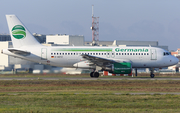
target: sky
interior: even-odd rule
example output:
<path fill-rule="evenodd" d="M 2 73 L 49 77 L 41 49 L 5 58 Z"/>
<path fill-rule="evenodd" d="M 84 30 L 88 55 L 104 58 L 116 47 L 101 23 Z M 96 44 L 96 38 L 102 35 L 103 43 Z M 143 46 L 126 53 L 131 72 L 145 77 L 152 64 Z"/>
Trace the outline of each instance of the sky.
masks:
<path fill-rule="evenodd" d="M 9 34 L 9 32 L 5 16 L 7 14 L 15 14 L 25 25 L 31 33 L 46 34 L 57 34 L 80 35 L 84 35 L 86 41 L 92 41 L 92 32 L 90 28 L 92 25 L 92 5 L 94 5 L 94 16 L 99 18 L 99 40 L 102 41 L 125 40 L 126 41 L 158 41 L 160 46 L 168 46 L 170 50 L 177 50 L 177 48 L 180 48 L 180 10 L 179 3 L 180 5 L 180 0 L 23 0 L 1 0 L 0 9 L 0 34 Z"/>

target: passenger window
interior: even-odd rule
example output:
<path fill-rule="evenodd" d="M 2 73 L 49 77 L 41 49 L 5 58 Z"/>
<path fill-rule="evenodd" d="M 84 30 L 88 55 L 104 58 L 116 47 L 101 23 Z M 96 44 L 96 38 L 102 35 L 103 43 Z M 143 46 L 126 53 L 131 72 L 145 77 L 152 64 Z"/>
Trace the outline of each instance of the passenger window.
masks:
<path fill-rule="evenodd" d="M 50 54 L 53 55 L 53 53 Z"/>
<path fill-rule="evenodd" d="M 58 53 L 57 54 L 58 56 Z"/>
<path fill-rule="evenodd" d="M 149 55 L 149 53 L 146 54 Z"/>
<path fill-rule="evenodd" d="M 109 53 L 108 54 L 109 56 Z"/>
<path fill-rule="evenodd" d="M 92 55 L 92 53 L 89 54 Z"/>
<path fill-rule="evenodd" d="M 126 54 L 129 55 L 129 53 Z"/>
<path fill-rule="evenodd" d="M 118 53 L 115 54 L 118 55 Z"/>
<path fill-rule="evenodd" d="M 122 54 L 123 56 L 123 53 Z"/>
<path fill-rule="evenodd" d="M 95 55 L 95 53 L 92 54 Z"/>
<path fill-rule="evenodd" d="M 146 55 L 146 53 L 143 54 Z"/>
<path fill-rule="evenodd" d="M 111 54 L 114 55 L 114 53 Z"/>
<path fill-rule="evenodd" d="M 67 55 L 67 53 L 64 54 Z"/>
<path fill-rule="evenodd" d="M 67 54 L 70 55 L 70 53 Z"/>
<path fill-rule="evenodd" d="M 64 55 L 64 53 L 61 54 Z"/>
<path fill-rule="evenodd" d="M 126 53 L 123 54 L 126 55 Z"/>
<path fill-rule="evenodd" d="M 140 53 L 139 54 L 140 56 Z"/>
<path fill-rule="evenodd" d="M 138 53 L 135 54 L 138 55 Z"/>
<path fill-rule="evenodd" d="M 103 53 L 102 54 L 103 56 Z"/>
<path fill-rule="evenodd" d="M 121 55 L 121 53 L 118 54 Z"/>
<path fill-rule="evenodd" d="M 62 54 L 60 53 L 59 53 L 60 55 Z"/>
<path fill-rule="evenodd" d="M 100 53 L 99 54 L 100 56 Z"/>
<path fill-rule="evenodd" d="M 143 53 L 140 54 L 143 55 Z"/>
<path fill-rule="evenodd" d="M 75 56 L 75 53 L 74 54 Z"/>
<path fill-rule="evenodd" d="M 135 53 L 132 54 L 135 55 Z"/>
<path fill-rule="evenodd" d="M 98 53 L 95 54 L 98 55 Z"/>
<path fill-rule="evenodd" d="M 53 54 L 56 55 L 56 53 Z"/>
<path fill-rule="evenodd" d="M 106 55 L 106 53 L 103 54 Z"/>

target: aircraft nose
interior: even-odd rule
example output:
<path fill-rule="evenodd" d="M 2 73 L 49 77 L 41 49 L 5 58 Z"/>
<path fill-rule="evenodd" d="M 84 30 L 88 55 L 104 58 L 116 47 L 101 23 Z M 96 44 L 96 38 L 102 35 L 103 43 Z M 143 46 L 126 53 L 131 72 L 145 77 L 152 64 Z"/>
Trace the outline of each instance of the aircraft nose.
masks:
<path fill-rule="evenodd" d="M 170 61 L 172 64 L 173 65 L 177 64 L 179 61 L 179 59 L 175 57 L 170 60 Z"/>

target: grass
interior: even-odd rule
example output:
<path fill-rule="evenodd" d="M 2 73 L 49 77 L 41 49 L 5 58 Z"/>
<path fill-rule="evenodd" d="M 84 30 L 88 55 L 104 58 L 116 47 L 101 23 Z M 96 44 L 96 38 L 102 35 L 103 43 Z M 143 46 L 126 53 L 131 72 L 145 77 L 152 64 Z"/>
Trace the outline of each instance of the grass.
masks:
<path fill-rule="evenodd" d="M 78 95 L 74 94 L 55 94 L 57 93 L 48 94 L 44 93 L 38 94 L 34 93 L 36 94 L 32 94 L 6 95 L 0 96 L 0 112 L 178 112 L 180 111 L 180 107 L 179 102 L 180 96 L 172 95 L 139 95 L 135 96 L 131 95 L 112 95 L 108 94 L 96 95 L 89 94 L 91 95 L 81 94 Z"/>
<path fill-rule="evenodd" d="M 119 112 L 128 113 L 132 112 L 145 113 L 143 112 L 149 113 L 153 112 L 158 113 L 180 112 L 180 95 L 173 95 L 171 94 L 161 95 L 158 93 L 180 93 L 180 81 L 176 80 L 153 80 L 155 81 L 147 80 L 93 80 L 33 80 L 0 80 L 0 112 L 7 113 L 21 113 L 28 112 L 26 113 L 51 112 L 59 112 L 63 113 L 70 112 L 78 112 L 83 113 L 91 112 L 89 113 L 98 112 L 106 113 L 113 112 Z M 130 93 L 147 93 L 142 95 L 133 95 Z M 64 75 L 52 75 L 58 77 L 64 77 Z M 23 75 L 15 75 L 18 77 L 25 76 Z M 88 76 L 86 75 L 80 75 L 77 77 Z M 155 93 L 154 95 L 148 94 L 150 93 Z M 31 77 L 37 75 L 30 75 Z M 73 74 L 71 77 L 75 77 Z"/>

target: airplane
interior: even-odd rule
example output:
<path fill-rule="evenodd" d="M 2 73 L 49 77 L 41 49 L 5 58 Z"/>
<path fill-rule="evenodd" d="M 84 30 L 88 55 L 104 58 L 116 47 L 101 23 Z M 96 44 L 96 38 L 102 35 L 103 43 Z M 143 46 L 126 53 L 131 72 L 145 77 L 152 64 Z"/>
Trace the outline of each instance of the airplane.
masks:
<path fill-rule="evenodd" d="M 169 66 L 177 64 L 180 61 L 176 57 L 172 56 L 169 52 L 163 49 L 155 47 L 126 47 L 122 46 L 116 47 L 108 47 L 90 46 L 92 47 L 86 46 L 50 46 L 52 47 L 45 46 L 39 43 L 29 31 L 18 18 L 16 15 L 6 15 L 7 22 L 13 45 L 13 48 L 3 49 L 1 53 L 15 57 L 27 60 L 41 64 L 54 66 L 61 67 L 75 68 L 90 69 L 94 70 L 90 73 L 90 77 L 99 77 L 99 71 L 107 71 L 114 74 L 128 74 L 132 72 L 132 68 L 136 68 L 136 77 L 137 75 L 137 68 L 150 68 L 151 73 L 149 77 L 154 78 L 154 68 L 160 68 Z"/>

